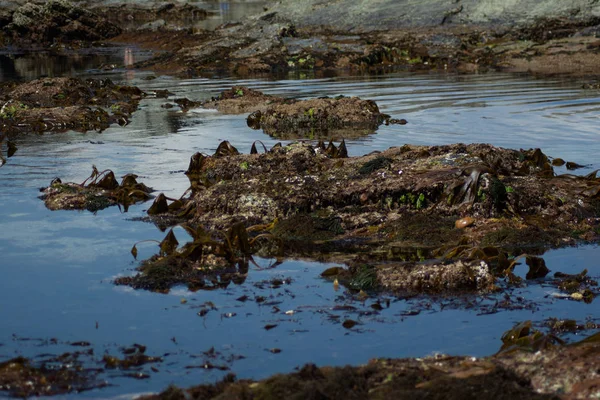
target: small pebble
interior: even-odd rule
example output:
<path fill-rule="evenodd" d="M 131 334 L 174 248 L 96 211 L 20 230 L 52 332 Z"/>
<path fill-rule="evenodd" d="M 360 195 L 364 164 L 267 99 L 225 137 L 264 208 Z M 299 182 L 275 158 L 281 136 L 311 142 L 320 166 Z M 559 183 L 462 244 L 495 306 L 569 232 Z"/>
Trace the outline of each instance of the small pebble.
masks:
<path fill-rule="evenodd" d="M 465 217 L 460 219 L 455 222 L 455 226 L 457 229 L 461 229 L 465 228 L 474 224 L 475 220 L 471 217 Z"/>

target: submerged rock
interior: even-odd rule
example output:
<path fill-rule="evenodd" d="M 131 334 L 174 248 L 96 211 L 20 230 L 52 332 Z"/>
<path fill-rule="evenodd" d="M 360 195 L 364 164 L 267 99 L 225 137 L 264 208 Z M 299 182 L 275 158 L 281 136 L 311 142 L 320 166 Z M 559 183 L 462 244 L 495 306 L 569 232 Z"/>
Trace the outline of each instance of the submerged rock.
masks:
<path fill-rule="evenodd" d="M 79 353 L 66 353 L 58 357 L 43 361 L 35 361 L 20 357 L 14 358 L 0 363 L 0 391 L 7 392 L 12 396 L 23 398 L 43 396 L 53 396 L 65 394 L 71 392 L 78 392 L 106 386 L 106 382 L 97 380 L 98 371 L 83 367 L 78 360 Z"/>
<path fill-rule="evenodd" d="M 139 379 L 149 378 L 152 372 L 159 372 L 155 367 L 143 368 L 147 364 L 153 364 L 162 362 L 164 358 L 145 354 L 146 346 L 138 344 L 119 348 L 122 357 L 112 356 L 107 348 L 104 353 L 100 358 L 95 354 L 91 343 L 86 341 L 72 342 L 60 342 L 55 338 L 51 338 L 49 343 L 74 346 L 84 348 L 80 351 L 66 352 L 56 355 L 48 353 L 39 354 L 31 358 L 17 357 L 0 362 L 0 394 L 21 398 L 37 398 L 45 396 L 62 397 L 68 394 L 75 395 L 85 391 L 102 388 L 113 385 L 110 380 L 123 377 Z M 15 340 L 20 339 L 15 336 Z"/>

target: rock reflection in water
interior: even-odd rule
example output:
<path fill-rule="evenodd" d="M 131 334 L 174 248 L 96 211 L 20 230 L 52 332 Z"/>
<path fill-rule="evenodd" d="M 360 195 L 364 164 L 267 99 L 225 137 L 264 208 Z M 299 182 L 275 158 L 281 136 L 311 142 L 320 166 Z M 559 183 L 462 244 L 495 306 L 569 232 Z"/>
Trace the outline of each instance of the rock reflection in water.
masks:
<path fill-rule="evenodd" d="M 148 58 L 149 52 L 130 48 L 113 47 L 113 48 L 98 50 L 87 50 L 67 52 L 60 54 L 54 54 L 44 51 L 40 51 L 25 53 L 8 53 L 0 54 L 0 81 L 31 80 L 43 77 L 71 76 L 80 74 L 84 71 L 129 66 L 135 62 Z"/>

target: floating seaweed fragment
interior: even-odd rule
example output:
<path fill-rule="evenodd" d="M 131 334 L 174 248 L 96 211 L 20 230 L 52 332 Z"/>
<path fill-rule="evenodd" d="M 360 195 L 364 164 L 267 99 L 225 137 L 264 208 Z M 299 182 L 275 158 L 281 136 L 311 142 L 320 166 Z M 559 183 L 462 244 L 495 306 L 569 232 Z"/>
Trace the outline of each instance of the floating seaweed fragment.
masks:
<path fill-rule="evenodd" d="M 587 269 L 584 269 L 580 274 L 567 274 L 560 272 L 555 272 L 553 284 L 564 293 L 552 293 L 553 297 L 562 298 L 579 301 L 583 301 L 587 303 L 591 303 L 598 293 L 598 282 L 587 275 L 588 273 Z"/>
<path fill-rule="evenodd" d="M 347 329 L 351 329 L 355 326 L 359 324 L 357 321 L 351 319 L 347 319 L 343 321 L 342 326 Z"/>

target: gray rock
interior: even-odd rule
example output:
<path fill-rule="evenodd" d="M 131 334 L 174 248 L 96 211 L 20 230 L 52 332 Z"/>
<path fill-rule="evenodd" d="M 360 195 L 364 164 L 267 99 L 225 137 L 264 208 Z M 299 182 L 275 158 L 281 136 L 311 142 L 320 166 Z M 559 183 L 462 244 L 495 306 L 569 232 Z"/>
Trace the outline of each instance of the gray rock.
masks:
<path fill-rule="evenodd" d="M 269 9 L 269 13 L 276 12 L 279 17 L 290 19 L 299 26 L 327 26 L 337 30 L 356 31 L 364 31 L 431 26 L 438 26 L 444 24 L 475 24 L 479 25 L 494 24 L 509 26 L 525 25 L 541 18 L 567 18 L 577 20 L 583 20 L 600 16 L 600 4 L 594 0 L 574 0 L 570 1 L 556 0 L 459 0 L 455 1 L 445 0 L 383 0 L 375 2 L 367 2 L 360 0 L 340 0 L 334 1 L 312 0 L 299 1 L 291 0 L 284 0 Z"/>

